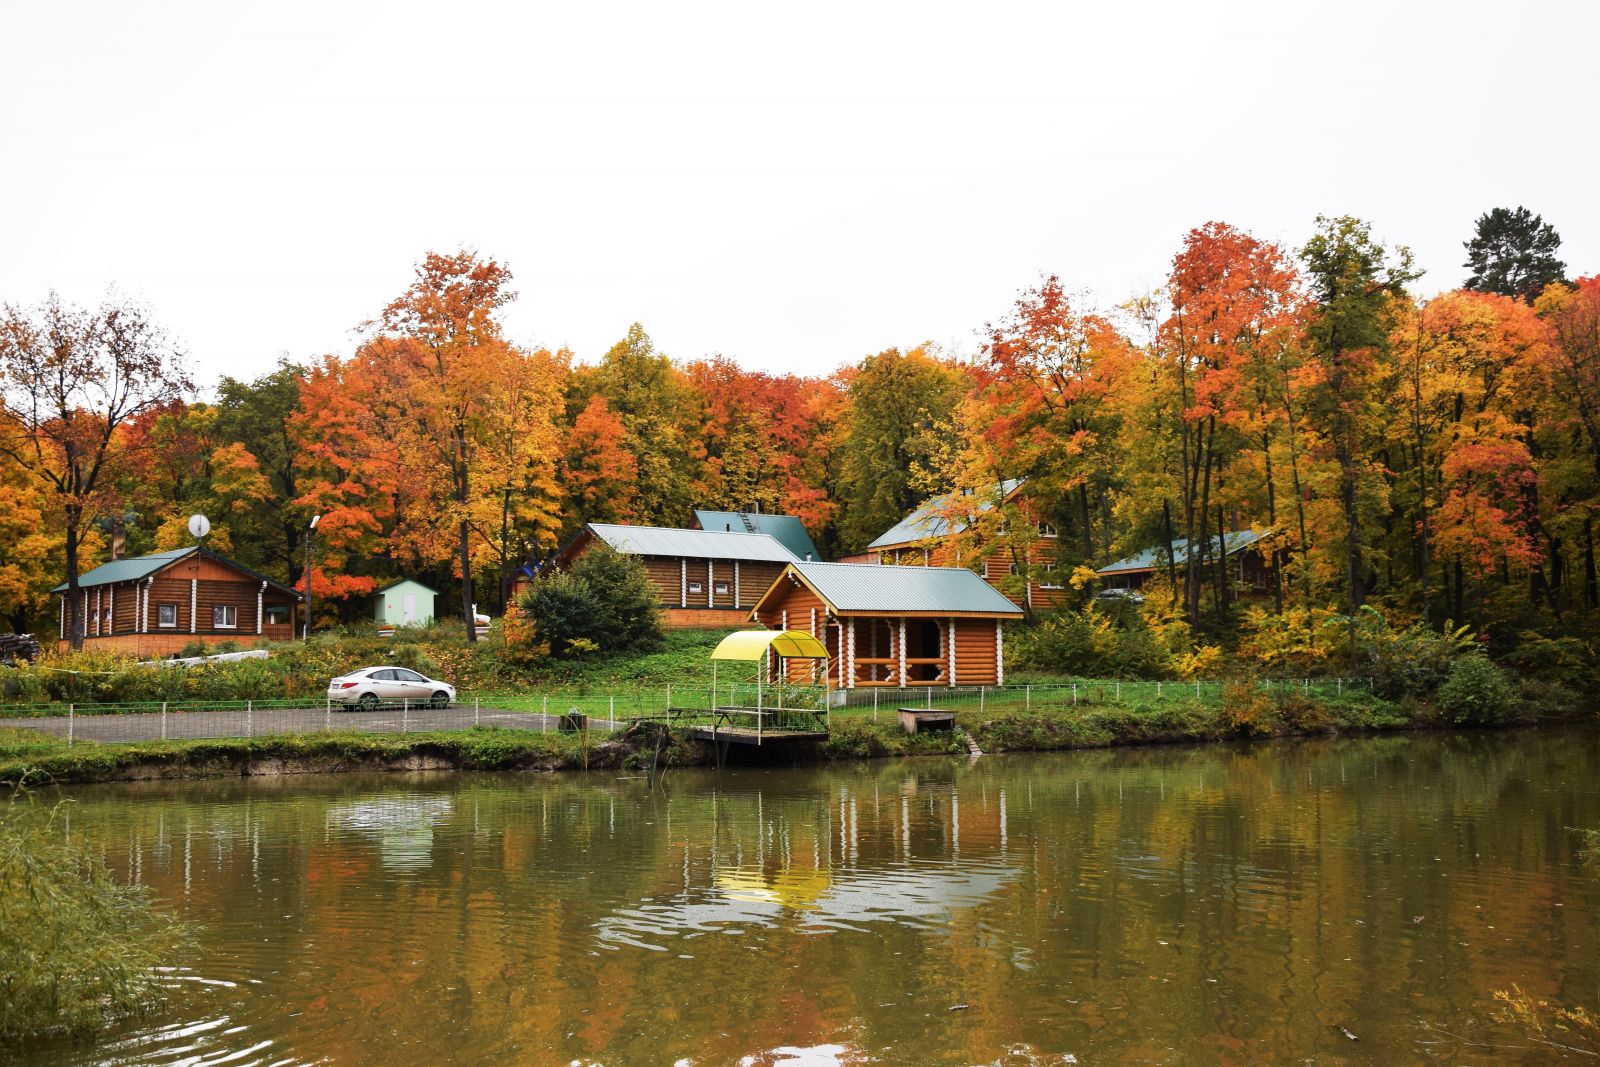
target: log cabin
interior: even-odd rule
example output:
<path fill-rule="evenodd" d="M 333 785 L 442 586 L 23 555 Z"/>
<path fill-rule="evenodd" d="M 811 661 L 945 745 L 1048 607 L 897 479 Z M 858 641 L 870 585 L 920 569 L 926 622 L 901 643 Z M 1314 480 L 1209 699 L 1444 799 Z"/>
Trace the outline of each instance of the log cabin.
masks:
<path fill-rule="evenodd" d="M 554 565 L 566 569 L 599 542 L 620 553 L 639 557 L 657 594 L 665 627 L 670 629 L 733 628 L 747 623 L 753 606 L 789 564 L 799 561 L 793 553 L 770 534 L 741 531 L 703 530 L 590 523 L 554 557 Z"/>
<path fill-rule="evenodd" d="M 1215 567 L 1218 550 L 1224 551 L 1227 561 L 1227 572 L 1232 592 L 1245 596 L 1268 596 L 1272 594 L 1275 577 L 1272 554 L 1267 543 L 1272 535 L 1267 531 L 1249 529 L 1226 532 L 1213 540 L 1203 560 L 1208 570 Z M 1159 545 L 1096 570 L 1106 589 L 1139 590 L 1157 573 L 1166 573 L 1169 564 L 1166 545 Z M 1175 539 L 1172 544 L 1172 562 L 1175 573 L 1180 576 L 1188 570 L 1190 553 L 1187 539 Z"/>
<path fill-rule="evenodd" d="M 161 656 L 173 653 L 196 641 L 212 646 L 230 641 L 246 647 L 295 637 L 295 606 L 301 601 L 299 592 L 203 548 L 194 546 L 150 555 L 113 560 L 80 575 L 79 584 L 86 649 L 113 650 L 139 656 Z M 62 648 L 69 644 L 66 582 L 51 591 L 59 596 L 59 641 Z"/>
<path fill-rule="evenodd" d="M 1055 525 L 1041 518 L 1039 509 L 1026 493 L 1024 479 L 1010 479 L 999 484 L 997 492 L 972 502 L 978 513 L 991 512 L 998 504 L 1015 507 L 1038 534 L 1018 542 L 1025 545 L 1016 559 L 1015 549 L 1004 544 L 972 539 L 964 560 L 957 540 L 966 528 L 963 522 L 949 518 L 958 500 L 951 493 L 931 499 L 870 543 L 865 552 L 844 557 L 845 562 L 873 562 L 899 565 L 974 566 L 985 580 L 1005 594 L 1016 605 L 1033 609 L 1052 609 L 1064 605 L 1067 595 L 1059 560 L 1059 536 Z"/>
<path fill-rule="evenodd" d="M 804 629 L 825 642 L 830 655 L 829 669 L 832 680 L 840 688 L 930 686 L 954 687 L 1004 684 L 1004 623 L 1023 618 L 1023 611 L 972 571 L 957 567 L 915 566 L 900 567 L 839 563 L 794 562 L 789 565 L 755 605 L 753 617 L 768 629 Z M 801 660 L 787 661 L 790 681 L 811 681 L 812 664 Z"/>

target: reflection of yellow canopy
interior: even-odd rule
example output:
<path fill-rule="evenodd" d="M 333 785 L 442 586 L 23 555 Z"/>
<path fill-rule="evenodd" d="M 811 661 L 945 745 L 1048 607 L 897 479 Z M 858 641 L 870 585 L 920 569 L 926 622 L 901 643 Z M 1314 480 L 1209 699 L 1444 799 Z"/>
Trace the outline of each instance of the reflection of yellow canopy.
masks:
<path fill-rule="evenodd" d="M 782 905 L 794 909 L 806 909 L 814 906 L 815 902 L 831 885 L 827 872 L 812 870 L 786 870 L 769 877 L 759 869 L 739 868 L 721 868 L 715 874 L 715 884 L 733 899 L 758 904 L 770 903 Z"/>
<path fill-rule="evenodd" d="M 828 659 L 828 653 L 823 643 L 806 631 L 792 630 L 781 631 L 754 630 L 731 633 L 722 640 L 710 656 L 714 660 L 728 660 L 752 662 L 762 662 L 770 647 L 779 657 L 805 659 Z"/>

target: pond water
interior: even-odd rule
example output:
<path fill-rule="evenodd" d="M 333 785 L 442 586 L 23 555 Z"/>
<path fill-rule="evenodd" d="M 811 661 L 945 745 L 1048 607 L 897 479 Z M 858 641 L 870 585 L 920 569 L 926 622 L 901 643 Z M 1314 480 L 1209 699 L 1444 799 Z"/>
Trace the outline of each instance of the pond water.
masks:
<path fill-rule="evenodd" d="M 1600 868 L 1584 863 L 1577 827 L 1600 827 L 1600 731 L 1406 737 L 866 763 L 838 767 L 671 773 L 662 789 L 606 775 L 383 775 L 136 784 L 78 789 L 71 831 L 95 842 L 113 868 L 146 884 L 201 929 L 199 954 L 173 975 L 169 1006 L 88 1045 L 30 1049 L 27 1063 L 758 1064 L 795 1063 L 1545 1062 L 1551 1053 L 1490 1019 L 1492 992 L 1515 983 L 1538 995 L 1593 1008 L 1600 990 Z"/>

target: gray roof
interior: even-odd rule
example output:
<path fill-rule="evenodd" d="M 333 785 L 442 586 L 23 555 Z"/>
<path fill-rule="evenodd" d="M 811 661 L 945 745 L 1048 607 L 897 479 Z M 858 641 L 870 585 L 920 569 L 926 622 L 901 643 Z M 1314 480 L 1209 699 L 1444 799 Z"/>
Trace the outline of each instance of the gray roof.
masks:
<path fill-rule="evenodd" d="M 943 537 L 950 532 L 950 524 L 940 513 L 952 498 L 950 493 L 931 499 L 885 532 L 868 545 L 869 550 L 917 542 L 927 539 Z M 1002 500 L 1011 495 L 1022 483 L 1024 479 L 1007 479 L 1000 484 L 1000 496 Z M 995 503 L 992 498 L 986 497 L 979 504 L 979 511 L 990 511 Z"/>
<path fill-rule="evenodd" d="M 838 612 L 894 613 L 979 614 L 990 616 L 1022 617 L 1023 611 L 971 570 L 962 568 L 836 563 L 793 563 L 793 569 Z"/>
<path fill-rule="evenodd" d="M 821 560 L 821 556 L 803 523 L 797 516 L 754 512 L 732 512 L 697 509 L 694 514 L 702 530 L 764 533 L 774 537 L 799 559 Z"/>
<path fill-rule="evenodd" d="M 798 561 L 793 553 L 773 537 L 764 533 L 732 532 L 590 523 L 587 529 L 618 552 L 635 555 L 789 563 Z"/>
<path fill-rule="evenodd" d="M 192 554 L 198 554 L 213 559 L 271 585 L 296 597 L 301 596 L 297 591 L 250 568 L 197 546 L 111 561 L 79 575 L 79 588 L 86 588 L 143 579 Z M 66 592 L 68 584 L 63 582 L 51 590 L 52 594 Z"/>
<path fill-rule="evenodd" d="M 1166 566 L 1166 545 L 1158 545 L 1135 555 L 1097 569 L 1096 574 L 1105 575 L 1154 570 Z M 1212 549 L 1206 555 L 1214 560 L 1217 545 L 1226 543 L 1226 553 L 1230 555 L 1266 537 L 1266 531 L 1251 530 L 1229 531 L 1212 541 Z M 1172 548 L 1174 566 L 1187 566 L 1189 555 L 1188 541 L 1184 539 L 1175 539 Z"/>

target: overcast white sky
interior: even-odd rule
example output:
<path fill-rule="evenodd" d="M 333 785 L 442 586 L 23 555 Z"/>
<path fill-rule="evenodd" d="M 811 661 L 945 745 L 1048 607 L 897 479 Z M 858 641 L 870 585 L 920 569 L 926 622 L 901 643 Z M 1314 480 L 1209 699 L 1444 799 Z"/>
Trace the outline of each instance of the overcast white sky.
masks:
<path fill-rule="evenodd" d="M 52 288 L 87 304 L 113 284 L 146 301 L 193 355 L 198 379 L 259 374 L 283 352 L 297 359 L 352 349 L 352 328 L 404 288 L 424 251 L 470 246 L 511 264 L 521 296 L 508 318 L 513 337 L 598 357 L 636 319 L 674 357 L 724 353 L 753 368 L 818 373 L 885 347 L 927 340 L 964 347 L 1043 271 L 1110 304 L 1159 282 L 1186 229 L 1215 218 L 1297 245 L 1320 213 L 1366 216 L 1383 239 L 1413 246 L 1429 292 L 1457 285 L 1474 218 L 1492 206 L 1525 204 L 1558 227 L 1572 272 L 1600 272 L 1600 145 L 1592 126 L 1599 2 L 1550 2 L 1124 3 L 439 3 L 4 3 L 0 15 L 0 300 L 32 304 Z"/>

